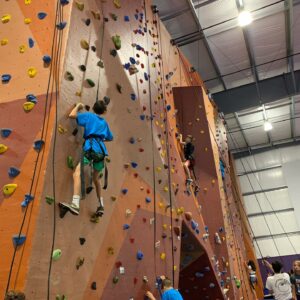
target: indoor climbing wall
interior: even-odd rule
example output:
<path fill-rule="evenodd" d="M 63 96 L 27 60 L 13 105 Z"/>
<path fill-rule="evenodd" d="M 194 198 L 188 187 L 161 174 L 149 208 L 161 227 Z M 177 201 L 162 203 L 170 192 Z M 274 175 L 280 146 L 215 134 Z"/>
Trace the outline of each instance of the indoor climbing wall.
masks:
<path fill-rule="evenodd" d="M 176 47 L 172 46 L 168 35 L 150 1 L 94 0 L 74 1 L 60 0 L 56 10 L 55 3 L 39 4 L 27 0 L 17 2 L 7 1 L 0 9 L 3 16 L 1 27 L 4 41 L 0 49 L 2 56 L 7 58 L 1 69 L 1 109 L 5 109 L 4 119 L 1 117 L 1 180 L 2 185 L 11 184 L 4 189 L 5 199 L 1 200 L 0 218 L 1 238 L 1 270 L 0 291 L 3 295 L 6 289 L 24 291 L 28 299 L 142 299 L 147 289 L 157 293 L 155 286 L 156 276 L 163 274 L 173 279 L 176 287 L 181 286 L 184 299 L 191 299 L 196 290 L 199 297 L 222 300 L 225 287 L 231 297 L 244 296 L 234 282 L 247 280 L 231 257 L 238 255 L 236 248 L 231 249 L 227 237 L 233 228 L 226 220 L 226 204 L 221 191 L 222 183 L 217 145 L 215 141 L 216 127 L 216 110 L 205 94 L 202 81 Z M 107 144 L 109 179 L 108 188 L 103 192 L 105 213 L 100 219 L 90 218 L 98 204 L 94 190 L 81 200 L 80 215 L 62 214 L 56 203 L 72 201 L 72 173 L 81 156 L 82 130 L 68 116 L 75 103 L 82 102 L 89 111 L 97 98 L 111 98 L 106 117 L 115 140 Z M 195 171 L 200 190 L 198 194 L 184 184 L 186 177 L 181 160 L 182 151 L 176 138 L 177 132 L 195 135 L 197 160 Z M 173 98 L 173 92 L 177 87 L 198 85 L 195 96 L 199 112 L 191 105 L 185 106 L 187 114 L 183 123 L 178 118 L 183 109 L 179 109 Z M 189 260 L 191 245 L 201 250 L 188 266 L 181 261 L 180 253 L 184 243 L 186 251 L 183 259 Z M 20 62 L 17 69 L 12 68 L 11 60 Z M 27 44 L 19 48 L 29 37 L 33 38 Z M 50 73 L 50 89 L 46 92 Z M 24 34 L 12 36 L 22 30 Z"/>

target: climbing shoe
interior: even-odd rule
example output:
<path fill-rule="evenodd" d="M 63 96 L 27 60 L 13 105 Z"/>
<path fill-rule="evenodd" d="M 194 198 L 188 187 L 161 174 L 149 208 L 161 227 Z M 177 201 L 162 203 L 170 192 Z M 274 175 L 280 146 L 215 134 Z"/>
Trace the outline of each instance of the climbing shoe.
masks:
<path fill-rule="evenodd" d="M 104 207 L 103 206 L 99 206 L 96 211 L 95 215 L 98 217 L 102 217 L 104 213 Z"/>
<path fill-rule="evenodd" d="M 77 215 L 79 215 L 79 207 L 76 205 L 72 203 L 71 204 L 67 203 L 65 203 L 61 202 L 60 205 L 60 206 L 65 208 L 69 210 L 72 214 Z"/>
<path fill-rule="evenodd" d="M 112 40 L 114 44 L 116 50 L 120 50 L 121 48 L 121 40 L 119 35 L 114 35 L 116 36 L 112 36 Z"/>

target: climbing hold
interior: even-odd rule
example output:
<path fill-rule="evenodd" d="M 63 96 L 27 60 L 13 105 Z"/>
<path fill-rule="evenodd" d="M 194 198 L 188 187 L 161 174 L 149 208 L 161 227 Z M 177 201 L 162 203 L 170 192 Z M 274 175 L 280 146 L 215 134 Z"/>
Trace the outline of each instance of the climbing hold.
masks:
<path fill-rule="evenodd" d="M 121 40 L 119 35 L 114 35 L 116 36 L 112 36 L 112 40 L 114 44 L 116 50 L 120 50 L 121 48 Z"/>
<path fill-rule="evenodd" d="M 56 296 L 55 300 L 67 300 L 67 297 L 65 295 L 59 296 L 61 295 L 56 295 Z M 63 0 L 61 0 L 61 1 L 62 1 Z"/>
<path fill-rule="evenodd" d="M 4 185 L 2 189 L 3 190 L 3 194 L 6 196 L 10 196 L 9 195 L 13 194 L 17 187 L 17 184 L 7 184 L 5 185 Z"/>
<path fill-rule="evenodd" d="M 113 50 L 110 50 L 110 54 L 114 57 L 118 56 L 117 55 L 117 51 L 115 49 L 111 49 Z"/>
<path fill-rule="evenodd" d="M 191 222 L 191 226 L 194 231 L 198 226 L 198 223 L 193 220 Z"/>
<path fill-rule="evenodd" d="M 6 138 L 11 134 L 12 130 L 13 129 L 6 128 L 2 128 L 1 130 L 0 128 L 1 136 L 4 138 Z"/>
<path fill-rule="evenodd" d="M 143 276 L 143 283 L 148 283 L 148 279 L 147 276 Z"/>
<path fill-rule="evenodd" d="M 95 46 L 91 46 L 91 50 L 94 52 L 96 52 L 97 48 Z"/>
<path fill-rule="evenodd" d="M 67 164 L 68 168 L 72 169 L 73 171 L 74 167 L 74 163 L 73 158 L 72 156 L 68 156 L 67 159 Z"/>
<path fill-rule="evenodd" d="M 13 178 L 19 175 L 20 174 L 20 170 L 18 168 L 14 167 L 10 167 L 8 171 L 8 173 L 9 177 Z M 1 145 L 0 148 L 1 150 Z"/>
<path fill-rule="evenodd" d="M 147 82 L 149 80 L 149 76 L 145 71 L 144 76 L 144 78 Z"/>
<path fill-rule="evenodd" d="M 65 76 L 64 76 L 66 80 L 71 81 L 75 80 L 74 79 L 74 76 L 68 71 L 66 71 L 65 74 Z"/>
<path fill-rule="evenodd" d="M 117 9 L 121 8 L 121 5 L 120 0 L 114 0 L 113 2 L 116 8 L 119 8 Z"/>
<path fill-rule="evenodd" d="M 214 283 L 210 283 L 209 286 L 209 288 L 215 288 L 215 284 Z"/>
<path fill-rule="evenodd" d="M 184 214 L 187 221 L 191 221 L 192 219 L 192 213 L 190 212 L 185 212 L 185 214 Z"/>
<path fill-rule="evenodd" d="M 131 167 L 133 168 L 137 168 L 138 164 L 135 162 L 131 162 Z"/>
<path fill-rule="evenodd" d="M 125 22 L 129 22 L 130 20 L 129 16 L 124 16 L 124 20 Z"/>
<path fill-rule="evenodd" d="M 173 229 L 174 233 L 178 236 L 176 237 L 180 237 L 181 233 L 180 234 L 181 231 L 179 226 L 175 226 L 174 228 L 173 226 Z"/>
<path fill-rule="evenodd" d="M 27 25 L 31 23 L 32 22 L 31 18 L 25 18 L 24 21 L 25 24 Z"/>
<path fill-rule="evenodd" d="M 166 258 L 166 252 L 165 254 L 164 252 L 160 254 L 160 256 L 161 260 L 165 260 Z"/>
<path fill-rule="evenodd" d="M 77 8 L 81 11 L 85 10 L 84 9 L 84 3 L 83 3 L 79 1 L 75 1 L 75 4 Z"/>
<path fill-rule="evenodd" d="M 52 254 L 52 259 L 55 261 L 59 260 L 62 254 L 62 251 L 59 249 L 55 249 Z"/>
<path fill-rule="evenodd" d="M 135 101 L 136 100 L 136 96 L 133 92 L 130 96 L 131 98 L 131 100 Z"/>
<path fill-rule="evenodd" d="M 128 71 L 129 69 L 129 74 L 132 75 L 133 75 L 139 72 L 139 71 L 134 65 L 130 65 Z"/>
<path fill-rule="evenodd" d="M 25 197 L 21 204 L 21 207 L 25 208 L 26 207 L 27 207 L 30 202 L 34 199 L 34 196 L 33 196 L 29 194 L 25 194 Z"/>
<path fill-rule="evenodd" d="M 36 103 L 30 102 L 26 102 L 23 104 L 23 108 L 25 112 L 29 112 L 34 108 L 35 104 Z"/>
<path fill-rule="evenodd" d="M 135 58 L 131 57 L 129 59 L 130 63 L 134 65 L 135 63 L 136 65 L 136 61 Z"/>
<path fill-rule="evenodd" d="M 117 199 L 117 197 L 113 196 L 111 196 L 111 200 L 114 201 L 118 200 Z"/>
<path fill-rule="evenodd" d="M 86 27 L 87 26 L 89 26 L 91 22 L 91 20 L 89 18 L 85 20 Z"/>
<path fill-rule="evenodd" d="M 61 125 L 59 123 L 58 128 L 58 132 L 61 134 L 63 134 L 67 132 L 67 129 L 66 129 Z"/>
<path fill-rule="evenodd" d="M 167 111 L 170 111 L 171 109 L 171 105 L 167 105 L 166 107 Z"/>
<path fill-rule="evenodd" d="M 114 276 L 112 281 L 113 281 L 114 284 L 117 284 L 119 280 L 119 277 L 118 276 Z"/>
<path fill-rule="evenodd" d="M 26 100 L 29 102 L 33 102 L 31 103 L 37 104 L 37 100 L 36 96 L 32 94 L 28 94 L 27 96 L 26 94 Z"/>
<path fill-rule="evenodd" d="M 122 86 L 121 85 L 117 83 L 116 86 L 117 89 L 120 94 L 122 93 Z"/>
<path fill-rule="evenodd" d="M 151 202 L 151 198 L 147 197 L 145 199 L 146 203 L 150 203 Z"/>
<path fill-rule="evenodd" d="M 34 46 L 34 40 L 32 38 L 28 38 L 28 44 L 29 48 L 33 48 Z"/>
<path fill-rule="evenodd" d="M 47 203 L 50 205 L 52 205 L 54 203 L 55 199 L 54 198 L 50 196 L 46 196 L 45 198 Z"/>
<path fill-rule="evenodd" d="M 216 231 L 215 236 L 215 243 L 217 244 L 221 244 L 222 242 L 220 237 L 218 233 Z"/>
<path fill-rule="evenodd" d="M 77 270 L 83 265 L 85 260 L 84 257 L 78 257 L 76 261 L 76 268 Z"/>
<path fill-rule="evenodd" d="M 137 260 L 142 260 L 144 256 L 144 255 L 141 250 L 139 250 L 138 249 L 137 254 L 136 256 Z"/>
<path fill-rule="evenodd" d="M 89 50 L 89 44 L 86 40 L 82 39 L 80 42 L 80 44 L 81 48 L 85 50 Z"/>
<path fill-rule="evenodd" d="M 37 16 L 38 16 L 38 19 L 43 20 L 45 17 L 46 19 L 47 13 L 43 12 L 39 12 Z"/>
<path fill-rule="evenodd" d="M 11 15 L 7 14 L 2 16 L 1 20 L 3 24 L 8 23 L 11 19 Z"/>
<path fill-rule="evenodd" d="M 99 11 L 95 11 L 91 10 L 91 12 L 93 16 L 96 20 L 100 20 L 101 16 L 100 18 L 100 12 Z"/>
<path fill-rule="evenodd" d="M 69 4 L 69 0 L 60 0 L 61 5 L 64 5 L 62 6 Z M 31 1 L 32 0 L 30 0 L 30 1 Z"/>
<path fill-rule="evenodd" d="M 35 141 L 34 142 L 34 147 L 33 145 L 34 150 L 39 151 L 41 150 L 45 143 L 43 140 L 37 140 Z"/>
<path fill-rule="evenodd" d="M 68 22 L 61 22 L 57 24 L 56 23 L 56 28 L 57 26 L 58 30 L 62 30 L 66 27 L 67 23 Z"/>
<path fill-rule="evenodd" d="M 9 74 L 3 74 L 1 77 L 2 83 L 4 84 L 8 83 L 11 79 L 11 75 Z"/>
<path fill-rule="evenodd" d="M 51 62 L 51 57 L 48 55 L 44 55 L 43 57 L 43 61 L 45 65 L 49 65 Z"/>
<path fill-rule="evenodd" d="M 92 290 L 96 290 L 97 288 L 96 282 L 92 282 L 91 287 Z"/>
<path fill-rule="evenodd" d="M 94 81 L 88 78 L 87 77 L 86 81 L 90 87 L 95 87 L 95 85 Z"/>
<path fill-rule="evenodd" d="M 124 224 L 123 226 L 123 230 L 126 230 L 130 228 L 130 225 L 128 224 Z"/>
<path fill-rule="evenodd" d="M 25 54 L 26 46 L 25 45 L 21 45 L 20 47 L 19 45 L 19 53 L 23 54 L 24 52 Z"/>
<path fill-rule="evenodd" d="M 132 215 L 132 211 L 130 209 L 126 209 L 125 213 L 126 217 L 130 217 Z"/>
<path fill-rule="evenodd" d="M 17 235 L 13 235 L 12 239 L 14 247 L 16 247 L 22 245 L 25 241 L 26 240 L 26 236 L 22 234 L 20 235 L 19 235 L 15 234 Z"/>
<path fill-rule="evenodd" d="M 119 20 L 118 19 L 118 16 L 116 14 L 112 13 L 110 13 L 110 17 L 115 21 Z"/>
<path fill-rule="evenodd" d="M 8 39 L 6 38 L 2 39 L 0 42 L 1 46 L 4 46 L 8 44 Z"/>
<path fill-rule="evenodd" d="M 140 114 L 140 118 L 142 121 L 146 119 L 145 118 L 146 116 L 142 114 L 141 116 Z"/>
<path fill-rule="evenodd" d="M 163 224 L 162 226 L 164 230 L 166 230 L 168 226 L 166 225 L 168 224 Z"/>
<path fill-rule="evenodd" d="M 28 70 L 28 75 L 30 78 L 34 78 L 36 76 L 37 72 L 37 71 L 34 67 L 30 67 Z"/>
<path fill-rule="evenodd" d="M 99 68 L 104 68 L 104 62 L 101 60 L 99 60 L 97 64 L 97 66 L 101 67 Z"/>

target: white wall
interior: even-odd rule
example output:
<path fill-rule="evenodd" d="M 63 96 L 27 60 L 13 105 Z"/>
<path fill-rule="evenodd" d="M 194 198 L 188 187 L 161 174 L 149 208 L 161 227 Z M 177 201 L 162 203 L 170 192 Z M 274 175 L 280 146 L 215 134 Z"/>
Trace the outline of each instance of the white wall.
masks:
<path fill-rule="evenodd" d="M 263 238 L 259 238 L 254 242 L 257 252 L 258 257 L 265 256 L 278 256 L 300 254 L 300 145 L 271 150 L 239 159 L 235 161 L 242 192 L 244 194 L 244 202 L 247 214 L 249 215 L 249 222 L 253 231 L 254 236 Z M 281 235 L 272 238 L 270 235 L 279 234 Z M 270 190 L 263 193 L 262 190 Z M 262 171 L 255 172 L 257 169 Z M 244 172 L 253 172 L 247 174 Z M 290 234 L 286 235 L 285 232 Z"/>

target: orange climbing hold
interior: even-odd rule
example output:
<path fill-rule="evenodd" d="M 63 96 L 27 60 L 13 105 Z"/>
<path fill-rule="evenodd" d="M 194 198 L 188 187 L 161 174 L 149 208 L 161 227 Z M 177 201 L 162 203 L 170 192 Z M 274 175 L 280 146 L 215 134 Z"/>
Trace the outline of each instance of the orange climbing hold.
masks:
<path fill-rule="evenodd" d="M 13 194 L 17 187 L 17 184 L 7 184 L 3 186 L 2 191 L 3 189 L 3 194 L 7 196 L 8 196 L 12 194 Z"/>

